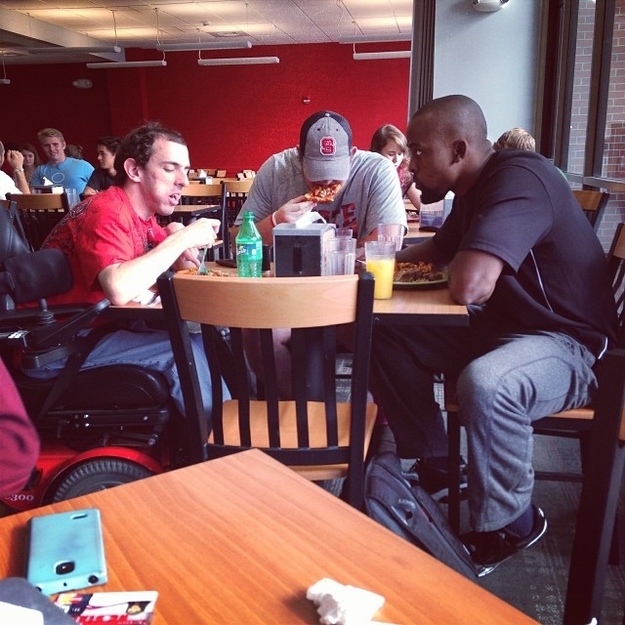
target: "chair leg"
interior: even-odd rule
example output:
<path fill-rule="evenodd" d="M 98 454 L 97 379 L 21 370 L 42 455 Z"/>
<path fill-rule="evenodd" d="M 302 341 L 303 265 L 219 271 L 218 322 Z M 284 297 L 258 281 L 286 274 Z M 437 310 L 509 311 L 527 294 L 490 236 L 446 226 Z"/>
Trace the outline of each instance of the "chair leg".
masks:
<path fill-rule="evenodd" d="M 458 534 L 460 530 L 460 512 L 461 490 L 461 428 L 457 412 L 447 412 L 447 419 L 448 443 L 448 465 L 449 475 L 448 498 L 448 518 L 451 528 Z"/>

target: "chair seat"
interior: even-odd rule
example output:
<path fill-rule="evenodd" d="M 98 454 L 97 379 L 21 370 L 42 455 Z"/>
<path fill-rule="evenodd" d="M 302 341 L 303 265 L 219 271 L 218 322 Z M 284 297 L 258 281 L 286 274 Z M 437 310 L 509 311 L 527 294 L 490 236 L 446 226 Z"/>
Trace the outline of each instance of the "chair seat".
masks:
<path fill-rule="evenodd" d="M 298 449 L 295 406 L 295 401 L 280 401 L 279 405 L 280 411 L 280 432 L 282 449 Z M 252 448 L 269 449 L 266 414 L 267 407 L 264 401 L 252 401 L 250 405 L 250 417 L 252 424 Z M 324 448 L 328 444 L 325 433 L 326 423 L 325 409 L 323 402 L 308 402 L 310 425 L 310 448 Z M 298 473 L 312 481 L 343 478 L 347 476 L 348 469 L 347 464 L 336 464 L 338 465 L 290 466 Z M 225 401 L 223 409 L 224 439 L 225 446 L 240 447 L 241 443 L 238 422 L 238 402 L 234 400 Z M 351 404 L 337 402 L 337 418 L 339 426 L 339 447 L 349 446 L 349 433 Z M 366 409 L 365 434 L 365 453 L 368 448 L 377 415 L 377 404 L 368 403 Z M 214 443 L 212 432 L 208 439 L 209 445 Z"/>

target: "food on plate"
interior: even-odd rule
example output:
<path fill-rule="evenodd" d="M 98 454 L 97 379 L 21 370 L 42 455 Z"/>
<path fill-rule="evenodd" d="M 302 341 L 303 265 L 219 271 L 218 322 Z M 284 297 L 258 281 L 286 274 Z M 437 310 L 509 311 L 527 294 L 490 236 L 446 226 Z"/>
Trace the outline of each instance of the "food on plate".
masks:
<path fill-rule="evenodd" d="M 212 276 L 229 277 L 233 277 L 233 274 L 221 270 L 215 269 L 207 269 L 200 275 Z M 177 273 L 184 275 L 198 275 L 198 268 L 193 268 L 191 269 L 187 269 L 181 270 Z"/>
<path fill-rule="evenodd" d="M 339 183 L 332 183 L 328 186 L 320 185 L 315 185 L 311 191 L 305 194 L 306 199 L 313 202 L 321 204 L 332 202 L 335 198 L 342 185 Z"/>
<path fill-rule="evenodd" d="M 421 261 L 416 263 L 410 262 L 397 262 L 395 267 L 394 282 L 408 283 L 413 282 L 431 282 L 444 280 L 447 276 L 444 272 L 437 270 L 433 264 Z"/>

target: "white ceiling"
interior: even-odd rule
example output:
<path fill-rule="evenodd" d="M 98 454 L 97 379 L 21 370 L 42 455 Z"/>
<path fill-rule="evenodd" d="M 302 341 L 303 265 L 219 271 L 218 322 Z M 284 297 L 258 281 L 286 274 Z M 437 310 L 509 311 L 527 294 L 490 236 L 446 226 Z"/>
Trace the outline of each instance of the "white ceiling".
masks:
<path fill-rule="evenodd" d="M 42 55 L 26 54 L 26 47 L 49 46 L 90 46 L 115 43 L 122 47 L 155 48 L 157 43 L 208 43 L 218 41 L 249 41 L 254 45 L 270 45 L 335 42 L 351 36 L 403 38 L 410 40 L 412 25 L 412 0 L 125 0 L 0 0 L 0 52 L 0 57 L 8 64 L 96 61 L 100 59 L 122 60 L 125 55 L 101 54 L 97 55 L 73 54 Z"/>

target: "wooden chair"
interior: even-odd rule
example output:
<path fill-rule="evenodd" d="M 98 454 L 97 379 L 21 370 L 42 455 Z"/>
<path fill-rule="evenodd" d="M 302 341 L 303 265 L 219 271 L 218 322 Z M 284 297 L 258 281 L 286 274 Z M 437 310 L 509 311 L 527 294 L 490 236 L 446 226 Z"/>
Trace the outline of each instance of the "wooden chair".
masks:
<path fill-rule="evenodd" d="M 190 184 L 183 188 L 181 196 L 181 204 L 185 205 L 194 204 L 212 204 L 219 205 L 222 192 L 221 185 L 217 183 L 215 184 Z"/>
<path fill-rule="evenodd" d="M 32 250 L 39 250 L 45 239 L 50 232 L 69 210 L 67 194 L 42 193 L 40 194 L 7 194 L 8 200 L 15 202 L 26 237 Z"/>
<path fill-rule="evenodd" d="M 604 590 L 612 536 L 616 526 L 616 514 L 625 461 L 625 349 L 614 349 L 599 362 L 598 371 L 599 391 L 594 412 L 589 454 L 591 460 L 588 464 L 582 488 L 570 565 L 563 621 L 564 625 L 580 625 L 592 622 L 594 617 L 601 624 L 601 607 Z"/>
<path fill-rule="evenodd" d="M 378 408 L 367 400 L 373 301 L 373 280 L 371 274 L 325 277 L 248 279 L 177 274 L 170 273 L 161 275 L 158 284 L 185 401 L 185 411 L 191 439 L 192 458 L 197 462 L 254 447 L 259 448 L 312 480 L 344 478 L 348 501 L 359 509 L 363 503 L 364 463 Z M 354 359 L 349 402 L 337 402 L 335 367 L 337 325 L 355 323 Z M 204 414 L 189 336 L 188 321 L 200 323 L 212 379 L 212 415 Z M 292 328 L 291 340 L 293 401 L 279 400 L 272 328 Z M 252 392 L 243 344 L 243 331 L 258 330 L 264 366 L 264 400 L 257 399 Z M 227 381 L 234 399 L 223 402 L 221 377 Z M 223 340 L 224 327 L 229 328 L 228 345 Z"/>
<path fill-rule="evenodd" d="M 608 353 L 597 365 L 598 377 L 598 390 L 595 402 L 591 405 L 547 416 L 533 423 L 534 434 L 580 438 L 580 452 L 582 475 L 553 472 L 535 472 L 536 479 L 583 481 L 582 500 L 578 512 L 575 544 L 570 569 L 564 623 L 584 624 L 592 620 L 585 615 L 592 605 L 593 615 L 598 617 L 609 555 L 618 562 L 617 530 L 613 532 L 623 466 L 623 438 L 625 434 L 623 415 L 625 396 L 625 352 L 621 348 L 625 339 L 625 223 L 620 223 L 617 227 L 608 256 L 609 268 L 619 321 L 618 349 Z M 451 526 L 458 531 L 460 524 L 460 427 L 454 382 L 445 381 L 445 408 L 448 420 L 450 483 L 448 499 L 448 513 Z"/>
<path fill-rule="evenodd" d="M 603 192 L 598 190 L 579 189 L 572 191 L 594 229 L 597 232 L 604 213 L 611 195 L 607 192 Z"/>
<path fill-rule="evenodd" d="M 248 195 L 253 183 L 253 179 L 245 179 L 237 181 L 222 182 L 222 184 L 226 186 L 227 192 L 226 198 L 228 226 L 232 227 Z"/>

